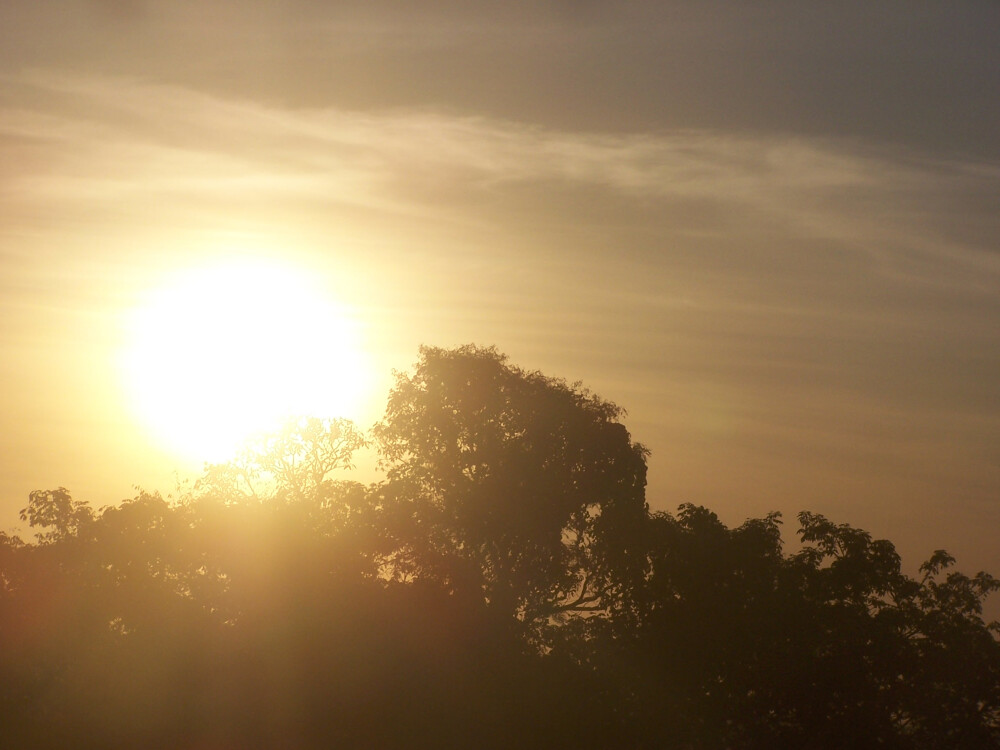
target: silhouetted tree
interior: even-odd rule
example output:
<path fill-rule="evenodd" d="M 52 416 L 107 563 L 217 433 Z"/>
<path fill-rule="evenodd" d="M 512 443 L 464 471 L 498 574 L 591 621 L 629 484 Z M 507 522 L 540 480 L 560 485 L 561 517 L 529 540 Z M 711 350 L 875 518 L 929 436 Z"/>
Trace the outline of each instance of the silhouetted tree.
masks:
<path fill-rule="evenodd" d="M 383 421 L 373 429 L 388 477 L 379 492 L 387 523 L 399 546 L 387 563 L 399 580 L 431 576 L 464 593 L 481 597 L 499 614 L 535 624 L 572 612 L 616 611 L 629 606 L 629 597 L 645 573 L 645 557 L 636 543 L 645 519 L 645 448 L 633 442 L 620 420 L 624 411 L 575 385 L 514 367 L 494 349 L 465 346 L 452 351 L 425 347 L 412 375 L 398 373 Z"/>
<path fill-rule="evenodd" d="M 77 536 L 81 530 L 93 521 L 93 511 L 86 502 L 74 501 L 66 488 L 62 487 L 54 490 L 37 490 L 30 493 L 28 505 L 20 511 L 20 518 L 34 528 L 39 527 L 35 537 L 42 543 L 51 543 Z"/>
<path fill-rule="evenodd" d="M 291 418 L 276 431 L 258 436 L 246 444 L 231 461 L 207 466 L 204 476 L 199 480 L 195 489 L 201 495 L 212 494 L 228 503 L 251 500 L 288 502 L 293 501 L 324 503 L 324 495 L 338 480 L 333 476 L 338 472 L 353 468 L 353 454 L 367 443 L 364 436 L 349 419 Z"/>
<path fill-rule="evenodd" d="M 782 554 L 777 514 L 729 530 L 706 508 L 683 505 L 677 516 L 653 514 L 649 525 L 651 568 L 637 626 L 615 630 L 602 625 L 590 632 L 585 650 L 577 639 L 561 645 L 597 674 L 607 701 L 622 710 L 622 725 L 633 728 L 635 746 L 689 748 L 764 747 L 879 748 L 1000 747 L 1000 646 L 982 618 L 982 601 L 999 583 L 984 573 L 971 578 L 955 574 L 936 580 L 950 558 L 936 552 L 917 581 L 904 575 L 892 543 L 810 513 L 799 514 L 803 549 L 789 557 Z"/>

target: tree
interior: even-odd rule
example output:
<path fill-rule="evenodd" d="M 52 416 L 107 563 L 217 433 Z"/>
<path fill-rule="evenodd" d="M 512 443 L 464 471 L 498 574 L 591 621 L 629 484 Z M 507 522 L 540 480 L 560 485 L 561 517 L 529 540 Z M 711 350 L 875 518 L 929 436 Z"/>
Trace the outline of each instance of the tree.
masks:
<path fill-rule="evenodd" d="M 49 528 L 35 533 L 41 543 L 51 543 L 77 536 L 79 532 L 94 520 L 93 512 L 87 503 L 73 500 L 69 491 L 64 486 L 53 490 L 38 490 L 30 492 L 28 505 L 20 511 L 20 518 L 32 527 Z"/>
<path fill-rule="evenodd" d="M 432 576 L 482 600 L 495 611 L 530 624 L 570 613 L 608 611 L 627 607 L 630 593 L 645 573 L 645 556 L 636 541 L 645 518 L 646 448 L 633 441 L 620 420 L 625 411 L 574 384 L 517 368 L 494 349 L 469 345 L 453 350 L 423 347 L 413 375 L 397 373 L 384 418 L 373 430 L 388 480 L 379 490 L 386 526 L 393 532 L 400 548 L 388 563 L 398 577 Z"/>
<path fill-rule="evenodd" d="M 995 636 L 997 625 L 982 622 L 982 602 L 1000 583 L 987 574 L 944 573 L 953 560 L 940 551 L 922 566 L 919 580 L 905 575 L 892 543 L 807 511 L 799 515 L 802 550 L 783 555 L 777 513 L 730 530 L 708 509 L 683 504 L 677 515 L 654 513 L 649 520 L 650 569 L 637 622 L 621 630 L 592 631 L 584 648 L 573 638 L 559 648 L 576 648 L 579 663 L 588 664 L 605 692 L 604 701 L 622 711 L 621 724 L 635 730 L 634 745 L 654 747 L 808 747 L 977 748 L 1000 747 L 1000 645 Z"/>
<path fill-rule="evenodd" d="M 366 445 L 365 437 L 350 420 L 301 417 L 289 419 L 276 431 L 258 436 L 252 440 L 229 462 L 209 466 L 195 489 L 201 494 L 213 494 L 232 502 L 248 500 L 266 500 L 323 502 L 323 494 L 337 481 L 331 477 L 336 472 L 353 468 L 353 454 Z"/>

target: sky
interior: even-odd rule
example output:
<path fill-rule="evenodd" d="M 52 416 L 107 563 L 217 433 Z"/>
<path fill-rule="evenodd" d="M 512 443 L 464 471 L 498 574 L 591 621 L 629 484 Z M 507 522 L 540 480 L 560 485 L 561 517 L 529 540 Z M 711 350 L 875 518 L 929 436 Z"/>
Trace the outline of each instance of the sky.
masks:
<path fill-rule="evenodd" d="M 276 362 L 327 373 L 335 389 L 363 354 L 367 385 L 346 410 L 365 427 L 377 418 L 396 370 L 413 365 L 420 345 L 494 344 L 518 365 L 581 383 L 627 409 L 631 435 L 650 449 L 648 499 L 653 510 L 672 510 L 685 501 L 709 506 L 728 524 L 782 510 L 792 539 L 797 511 L 810 510 L 892 539 L 912 567 L 943 546 L 967 569 L 1000 572 L 1000 133 L 1000 4 L 993 2 L 750 2 L 353 2 L 56 2 L 0 4 L 0 527 L 12 529 L 30 490 L 65 486 L 97 507 L 134 495 L 136 485 L 169 493 L 202 464 L 166 444 L 136 409 L 122 365 L 140 311 L 175 281 L 209 269 L 269 262 L 305 275 L 339 310 L 339 323 L 261 289 L 254 328 L 224 354 L 240 372 L 255 373 Z M 147 337 L 139 369 L 161 373 L 161 382 L 211 380 L 214 352 L 192 339 Z M 291 310 L 301 338 L 289 338 L 259 322 Z"/>

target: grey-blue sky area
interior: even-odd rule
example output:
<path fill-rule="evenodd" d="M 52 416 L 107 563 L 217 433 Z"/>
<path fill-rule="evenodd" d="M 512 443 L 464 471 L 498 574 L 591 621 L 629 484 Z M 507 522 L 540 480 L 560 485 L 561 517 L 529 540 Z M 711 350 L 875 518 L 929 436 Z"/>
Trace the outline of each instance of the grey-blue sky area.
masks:
<path fill-rule="evenodd" d="M 130 75 L 292 106 L 335 106 L 353 108 L 428 107 L 534 123 L 559 129 L 626 132 L 684 128 L 850 137 L 943 152 L 997 157 L 1000 153 L 1000 3 L 982 2 L 752 2 L 543 2 L 541 3 L 192 3 L 93 2 L 5 3 L 0 13 L 0 63 L 7 74 L 32 67 Z"/>

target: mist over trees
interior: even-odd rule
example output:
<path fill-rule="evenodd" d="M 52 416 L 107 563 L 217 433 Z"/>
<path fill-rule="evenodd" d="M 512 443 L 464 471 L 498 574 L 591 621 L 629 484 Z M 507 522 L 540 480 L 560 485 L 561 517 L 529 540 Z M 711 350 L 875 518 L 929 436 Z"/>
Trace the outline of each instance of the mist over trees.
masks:
<path fill-rule="evenodd" d="M 940 550 L 908 577 L 891 542 L 812 513 L 799 513 L 797 552 L 784 552 L 778 513 L 728 528 L 708 509 L 685 504 L 674 513 L 650 512 L 645 499 L 646 450 L 627 433 L 623 410 L 576 385 L 518 368 L 493 349 L 468 346 L 453 350 L 423 348 L 413 372 L 398 374 L 383 420 L 367 436 L 345 420 L 302 419 L 249 447 L 227 464 L 208 466 L 200 479 L 174 499 L 143 491 L 118 506 L 95 509 L 62 488 L 32 492 L 21 515 L 34 539 L 0 533 L 0 738 L 9 747 L 141 748 L 512 747 L 679 748 L 1000 748 L 1000 628 L 982 618 L 982 602 L 1000 583 L 984 572 L 970 577 L 953 570 L 953 558 Z M 378 449 L 385 479 L 367 486 L 349 479 L 352 454 L 366 444 Z"/>

